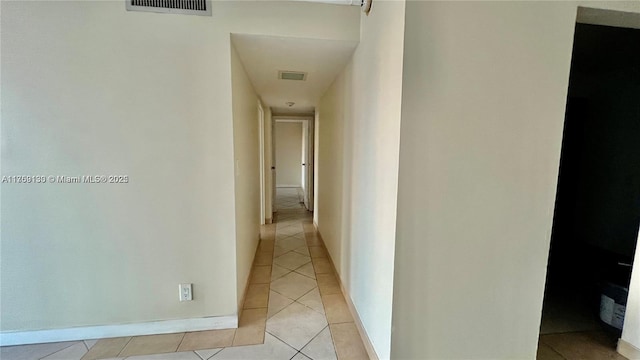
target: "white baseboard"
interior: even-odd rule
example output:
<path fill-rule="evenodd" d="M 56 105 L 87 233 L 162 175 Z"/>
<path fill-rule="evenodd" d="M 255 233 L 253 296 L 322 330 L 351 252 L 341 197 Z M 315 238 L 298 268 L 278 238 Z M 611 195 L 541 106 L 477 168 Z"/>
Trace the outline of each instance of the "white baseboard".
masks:
<path fill-rule="evenodd" d="M 276 188 L 301 188 L 301 185 L 292 185 L 283 184 L 279 185 L 276 185 Z"/>
<path fill-rule="evenodd" d="M 347 291 L 343 285 L 341 280 L 338 279 L 348 307 L 354 319 L 354 322 L 363 341 L 366 350 L 371 360 L 380 360 L 374 348 L 366 331 L 358 313 L 351 299 L 350 295 Z"/>
<path fill-rule="evenodd" d="M 327 251 L 327 256 L 330 263 L 338 281 L 342 292 L 357 329 L 363 342 L 366 351 L 368 355 L 370 360 L 378 360 L 379 358 L 368 335 L 366 331 L 359 315 L 352 301 L 349 293 L 343 284 L 339 276 L 332 258 L 326 249 L 326 245 L 324 245 L 326 253 Z M 314 221 L 313 225 L 320 240 L 324 243 L 322 236 L 318 230 L 318 225 Z"/>
<path fill-rule="evenodd" d="M 617 348 L 617 352 L 630 360 L 640 360 L 640 349 L 639 349 L 633 345 L 626 341 L 622 339 L 619 339 L 618 342 Z"/>
<path fill-rule="evenodd" d="M 6 332 L 0 332 L 0 346 L 20 345 L 31 344 L 106 338 L 115 337 L 160 334 L 234 328 L 238 328 L 238 316 L 233 314 L 228 316 L 221 316 L 185 319 L 156 321 L 139 323 L 79 327 L 45 330 Z"/>

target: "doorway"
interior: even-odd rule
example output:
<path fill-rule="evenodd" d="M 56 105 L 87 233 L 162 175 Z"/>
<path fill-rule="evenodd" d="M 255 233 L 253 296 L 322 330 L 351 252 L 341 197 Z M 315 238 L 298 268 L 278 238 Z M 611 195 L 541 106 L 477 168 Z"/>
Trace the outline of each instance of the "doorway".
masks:
<path fill-rule="evenodd" d="M 275 189 L 274 210 L 302 210 L 313 211 L 313 158 L 313 117 L 274 116 L 273 131 L 274 165 L 275 163 L 274 185 Z"/>
<path fill-rule="evenodd" d="M 576 24 L 556 199 L 540 332 L 538 359 L 580 356 L 578 352 L 583 351 L 582 358 L 617 358 L 616 344 L 622 332 L 640 220 L 640 108 L 640 30 L 578 23 Z"/>

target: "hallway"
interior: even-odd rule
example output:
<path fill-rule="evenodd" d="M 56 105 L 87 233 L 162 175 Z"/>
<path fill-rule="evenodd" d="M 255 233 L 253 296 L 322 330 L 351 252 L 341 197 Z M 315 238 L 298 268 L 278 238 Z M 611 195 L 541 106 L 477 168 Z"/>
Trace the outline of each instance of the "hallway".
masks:
<path fill-rule="evenodd" d="M 116 360 L 149 360 L 268 359 L 278 360 L 329 359 L 369 359 L 353 319 L 345 301 L 333 268 L 321 239 L 314 230 L 310 213 L 303 209 L 280 209 L 275 223 L 262 227 L 261 241 L 256 254 L 238 329 L 231 329 L 103 339 L 60 343 L 25 345 L 0 348 L 0 359 L 31 360 L 42 359 L 87 360 L 107 359 Z M 297 199 L 297 192 L 287 191 L 281 200 L 283 204 Z"/>

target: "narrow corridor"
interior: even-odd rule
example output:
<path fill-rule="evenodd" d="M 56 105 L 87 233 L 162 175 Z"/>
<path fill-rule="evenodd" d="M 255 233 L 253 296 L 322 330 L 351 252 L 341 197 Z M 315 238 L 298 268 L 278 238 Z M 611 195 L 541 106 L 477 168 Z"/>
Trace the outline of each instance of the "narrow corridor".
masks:
<path fill-rule="evenodd" d="M 34 360 L 38 359 L 87 360 L 107 359 L 116 360 L 206 360 L 237 359 L 241 360 L 368 359 L 367 353 L 341 291 L 339 283 L 322 241 L 317 235 L 313 226 L 310 213 L 306 209 L 279 209 L 275 223 L 262 227 L 261 240 L 256 254 L 238 329 L 215 330 L 194 332 L 128 337 L 58 343 L 1 347 L 0 359 Z M 291 192 L 284 197 L 299 196 Z"/>

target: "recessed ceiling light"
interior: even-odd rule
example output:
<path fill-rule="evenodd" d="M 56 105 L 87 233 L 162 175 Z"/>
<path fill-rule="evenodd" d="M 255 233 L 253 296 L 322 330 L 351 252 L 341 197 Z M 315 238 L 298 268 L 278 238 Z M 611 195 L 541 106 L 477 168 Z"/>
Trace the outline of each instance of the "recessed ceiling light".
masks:
<path fill-rule="evenodd" d="M 295 71 L 279 71 L 278 74 L 278 78 L 284 80 L 289 80 L 302 81 L 306 80 L 307 73 L 303 72 Z"/>

